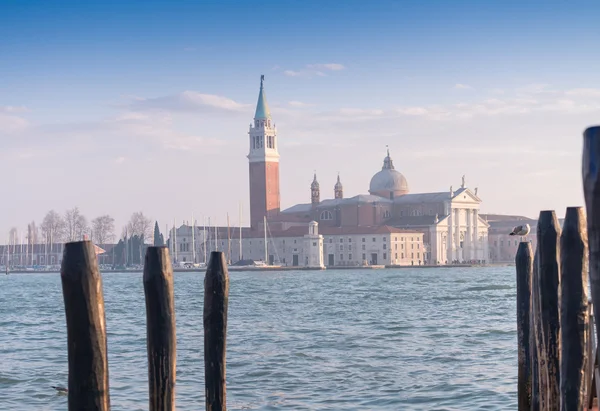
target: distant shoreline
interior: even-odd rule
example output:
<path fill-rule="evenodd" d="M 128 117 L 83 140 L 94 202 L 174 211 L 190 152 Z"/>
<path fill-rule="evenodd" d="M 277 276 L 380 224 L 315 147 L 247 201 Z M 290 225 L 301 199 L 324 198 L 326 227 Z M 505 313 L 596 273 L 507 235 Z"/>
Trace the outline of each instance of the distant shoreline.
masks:
<path fill-rule="evenodd" d="M 389 265 L 385 266 L 381 265 L 375 266 L 337 266 L 324 268 L 296 267 L 291 266 L 275 267 L 264 266 L 260 267 L 238 267 L 234 266 L 228 267 L 228 271 L 239 272 L 274 271 L 319 271 L 352 270 L 369 270 L 392 269 L 412 269 L 410 268 L 424 269 L 445 268 L 443 269 L 456 268 L 496 267 L 501 266 L 514 266 L 514 263 L 495 263 L 486 265 L 474 264 L 435 265 Z M 42 271 L 20 270 L 9 271 L 9 274 L 60 274 L 59 270 Z M 133 270 L 101 270 L 102 274 L 113 273 L 143 273 L 143 269 L 137 269 Z M 204 272 L 206 269 L 194 269 L 174 268 L 172 272 Z"/>

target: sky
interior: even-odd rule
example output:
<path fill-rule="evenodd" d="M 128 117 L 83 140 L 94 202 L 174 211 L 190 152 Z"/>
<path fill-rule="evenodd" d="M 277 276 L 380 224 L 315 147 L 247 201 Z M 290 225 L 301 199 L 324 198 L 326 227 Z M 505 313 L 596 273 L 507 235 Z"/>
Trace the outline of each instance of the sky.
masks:
<path fill-rule="evenodd" d="M 133 212 L 141 211 L 164 226 L 193 218 L 225 224 L 229 212 L 232 224 L 238 224 L 240 204 L 245 225 L 248 221 L 248 128 L 254 113 L 261 75 L 265 74 L 265 92 L 279 133 L 281 208 L 310 201 L 310 184 L 315 170 L 321 186 L 321 198 L 330 198 L 339 172 L 346 197 L 367 193 L 371 176 L 381 169 L 387 144 L 397 170 L 406 176 L 411 192 L 437 192 L 459 187 L 463 174 L 470 189 L 478 188 L 482 212 L 537 216 L 540 210 L 553 209 L 562 217 L 566 206 L 583 205 L 581 174 L 582 131 L 600 121 L 600 31 L 597 24 L 600 2 L 594 1 L 328 1 L 126 1 L 0 1 L 0 168 L 4 206 L 0 215 L 0 234 L 15 226 L 23 231 L 29 221 L 40 222 L 51 208 L 61 213 L 76 206 L 90 219 L 108 213 L 116 219 L 118 234 Z"/>

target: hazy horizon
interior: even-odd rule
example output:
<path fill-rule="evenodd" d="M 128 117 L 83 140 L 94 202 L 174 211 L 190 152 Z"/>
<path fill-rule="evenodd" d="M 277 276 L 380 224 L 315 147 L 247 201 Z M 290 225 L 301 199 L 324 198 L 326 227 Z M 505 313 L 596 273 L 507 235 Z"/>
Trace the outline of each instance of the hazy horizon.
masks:
<path fill-rule="evenodd" d="M 166 224 L 207 217 L 224 226 L 229 212 L 232 226 L 238 224 L 239 203 L 243 204 L 244 224 L 248 226 L 248 127 L 253 117 L 262 73 L 271 113 L 278 130 L 282 209 L 310 201 L 310 183 L 316 170 L 323 198 L 333 198 L 333 188 L 339 171 L 346 197 L 368 193 L 369 180 L 380 169 L 388 144 L 396 169 L 406 176 L 411 193 L 444 191 L 459 187 L 464 174 L 468 188 L 478 187 L 482 213 L 515 214 L 536 218 L 540 210 L 554 209 L 561 218 L 567 206 L 583 205 L 581 177 L 582 131 L 600 120 L 600 60 L 595 54 L 600 36 L 596 23 L 600 2 L 506 2 L 498 3 L 429 1 L 425 4 L 386 1 L 362 2 L 277 2 L 268 0 L 259 3 L 152 1 L 142 3 L 57 1 L 52 8 L 44 1 L 5 2 L 0 20 L 0 170 L 3 174 L 5 210 L 0 216 L 0 244 L 13 225 L 23 232 L 33 219 L 39 225 L 48 210 L 64 211 L 76 205 L 89 220 L 105 213 L 115 217 L 117 236 L 134 211 L 142 211 L 164 229 Z"/>

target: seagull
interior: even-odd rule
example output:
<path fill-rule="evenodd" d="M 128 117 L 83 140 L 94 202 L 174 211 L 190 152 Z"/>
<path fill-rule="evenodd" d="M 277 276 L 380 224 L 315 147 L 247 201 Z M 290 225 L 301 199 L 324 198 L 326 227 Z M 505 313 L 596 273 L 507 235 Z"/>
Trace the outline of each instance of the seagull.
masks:
<path fill-rule="evenodd" d="M 510 236 L 518 235 L 519 236 L 524 236 L 528 235 L 530 231 L 530 227 L 529 224 L 523 224 L 525 225 L 520 225 L 513 228 L 512 232 L 509 233 Z"/>
<path fill-rule="evenodd" d="M 63 394 L 67 394 L 68 393 L 68 389 L 66 387 L 58 386 L 50 386 L 53 388 L 59 393 Z"/>

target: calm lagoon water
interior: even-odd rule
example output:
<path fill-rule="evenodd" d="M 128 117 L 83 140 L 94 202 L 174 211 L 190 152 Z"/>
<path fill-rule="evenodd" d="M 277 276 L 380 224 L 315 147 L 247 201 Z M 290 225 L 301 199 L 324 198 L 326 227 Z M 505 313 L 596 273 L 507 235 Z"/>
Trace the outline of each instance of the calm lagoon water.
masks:
<path fill-rule="evenodd" d="M 228 410 L 515 410 L 517 381 L 515 302 L 515 275 L 512 267 L 365 270 L 230 273 L 230 296 L 227 361 Z M 0 410 L 67 410 L 67 397 L 56 393 L 50 385 L 67 385 L 67 356 L 65 319 L 59 274 L 0 275 Z M 148 410 L 143 283 L 139 273 L 106 273 L 103 278 L 107 321 L 111 402 L 113 410 Z M 202 410 L 204 390 L 202 316 L 203 273 L 175 273 L 177 336 L 177 406 L 179 410 Z"/>

